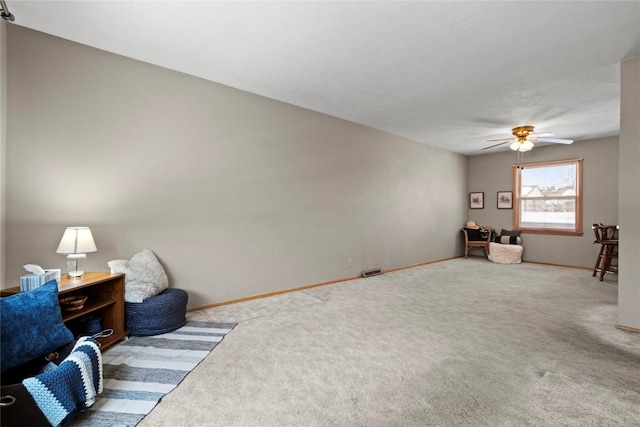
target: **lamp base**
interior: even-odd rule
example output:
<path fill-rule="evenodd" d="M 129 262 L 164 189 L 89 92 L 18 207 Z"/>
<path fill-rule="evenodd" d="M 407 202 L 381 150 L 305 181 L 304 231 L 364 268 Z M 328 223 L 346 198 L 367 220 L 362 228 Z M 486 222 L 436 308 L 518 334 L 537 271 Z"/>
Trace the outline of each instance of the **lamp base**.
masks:
<path fill-rule="evenodd" d="M 74 271 L 72 272 L 68 272 L 67 275 L 69 278 L 74 279 L 81 279 L 84 275 L 85 274 L 84 271 L 80 271 L 76 272 Z"/>
<path fill-rule="evenodd" d="M 86 254 L 69 254 L 67 257 L 68 276 L 73 279 L 80 279 L 85 274 L 84 269 L 86 262 L 87 258 Z"/>

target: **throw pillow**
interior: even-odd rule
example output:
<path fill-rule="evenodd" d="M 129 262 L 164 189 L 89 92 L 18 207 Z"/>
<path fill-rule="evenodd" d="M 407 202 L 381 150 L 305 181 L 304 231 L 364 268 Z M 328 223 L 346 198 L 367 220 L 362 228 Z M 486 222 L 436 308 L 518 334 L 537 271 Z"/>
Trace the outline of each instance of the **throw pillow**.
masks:
<path fill-rule="evenodd" d="M 125 273 L 125 301 L 132 303 L 141 303 L 145 299 L 154 296 L 158 294 L 168 287 L 168 278 L 163 268 L 152 251 L 146 249 L 135 255 L 129 260 L 115 260 L 108 262 L 110 268 L 112 273 Z"/>
<path fill-rule="evenodd" d="M 54 351 L 74 340 L 73 334 L 63 322 L 58 299 L 58 288 L 56 280 L 53 280 L 31 291 L 19 293 L 8 297 L 0 298 L 0 323 L 1 337 L 0 364 L 1 373 Z"/>
<path fill-rule="evenodd" d="M 519 236 L 499 235 L 501 236 L 495 236 L 494 241 L 495 243 L 504 244 L 515 244 L 520 245 L 522 242 L 521 237 Z"/>
<path fill-rule="evenodd" d="M 519 236 L 521 235 L 521 231 L 517 230 L 508 230 L 502 229 L 500 235 L 505 236 Z"/>

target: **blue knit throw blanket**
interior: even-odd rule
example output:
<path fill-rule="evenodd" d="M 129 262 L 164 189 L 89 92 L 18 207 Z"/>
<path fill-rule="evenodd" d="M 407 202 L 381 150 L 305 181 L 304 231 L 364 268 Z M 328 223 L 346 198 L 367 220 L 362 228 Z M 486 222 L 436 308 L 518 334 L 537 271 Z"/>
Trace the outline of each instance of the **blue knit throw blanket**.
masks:
<path fill-rule="evenodd" d="M 80 337 L 69 356 L 63 360 L 57 368 L 26 379 L 22 382 L 52 426 L 61 424 L 74 416 L 77 412 L 82 411 L 94 404 L 97 394 L 101 393 L 103 388 L 102 357 L 98 344 L 94 338 L 88 337 Z"/>

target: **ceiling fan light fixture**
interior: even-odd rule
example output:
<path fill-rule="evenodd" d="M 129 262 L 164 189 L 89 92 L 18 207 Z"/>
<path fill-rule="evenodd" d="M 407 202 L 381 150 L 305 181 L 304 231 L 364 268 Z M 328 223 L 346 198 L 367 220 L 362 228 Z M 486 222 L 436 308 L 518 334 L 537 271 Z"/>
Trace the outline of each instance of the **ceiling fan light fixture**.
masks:
<path fill-rule="evenodd" d="M 513 128 L 512 131 L 513 135 L 519 138 L 525 138 L 531 133 L 534 131 L 534 126 L 528 125 L 524 126 L 521 126 Z"/>
<path fill-rule="evenodd" d="M 520 149 L 519 151 L 523 152 L 532 150 L 532 149 L 534 146 L 533 142 L 529 140 L 527 140 L 521 144 L 520 145 Z"/>
<path fill-rule="evenodd" d="M 573 143 L 573 140 L 550 138 L 546 137 L 554 134 L 547 133 L 537 134 L 533 134 L 534 126 L 528 125 L 513 128 L 512 132 L 516 139 L 511 138 L 488 140 L 491 142 L 502 141 L 482 149 L 484 150 L 506 144 L 510 144 L 509 147 L 512 151 L 521 152 L 531 151 L 534 147 L 534 142 L 548 142 L 562 144 L 569 144 Z"/>
<path fill-rule="evenodd" d="M 534 145 L 532 141 L 527 140 L 523 138 L 524 139 L 515 141 L 509 146 L 511 150 L 516 151 L 523 152 L 530 151 L 533 149 Z"/>

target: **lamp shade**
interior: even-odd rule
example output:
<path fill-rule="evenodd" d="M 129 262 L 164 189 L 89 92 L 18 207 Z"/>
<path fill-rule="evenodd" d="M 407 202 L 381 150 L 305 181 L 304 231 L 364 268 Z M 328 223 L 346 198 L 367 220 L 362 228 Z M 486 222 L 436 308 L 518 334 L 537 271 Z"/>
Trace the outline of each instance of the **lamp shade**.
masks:
<path fill-rule="evenodd" d="M 55 253 L 70 254 L 76 254 L 92 252 L 97 252 L 97 248 L 94 241 L 91 231 L 89 227 L 67 227 L 65 231 L 58 247 Z"/>
<path fill-rule="evenodd" d="M 532 142 L 528 140 L 521 144 L 520 151 L 522 152 L 531 151 L 534 146 L 533 142 Z"/>
<path fill-rule="evenodd" d="M 525 141 L 515 141 L 509 146 L 511 150 L 516 151 L 522 152 L 531 151 L 534 146 L 533 142 L 532 142 L 528 140 L 523 140 Z"/>

